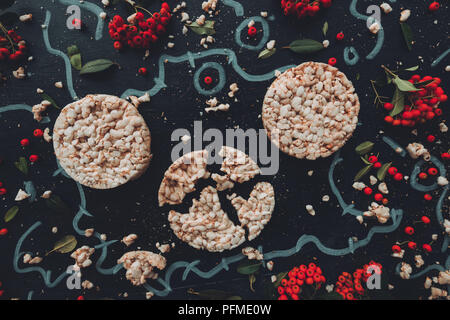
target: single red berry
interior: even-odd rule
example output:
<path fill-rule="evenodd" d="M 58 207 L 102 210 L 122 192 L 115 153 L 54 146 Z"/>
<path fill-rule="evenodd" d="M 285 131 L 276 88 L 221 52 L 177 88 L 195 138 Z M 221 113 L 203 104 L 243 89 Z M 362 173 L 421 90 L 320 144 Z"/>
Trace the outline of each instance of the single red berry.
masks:
<path fill-rule="evenodd" d="M 429 6 L 429 11 L 433 12 L 438 10 L 440 8 L 440 4 L 437 2 L 436 1 L 432 2 Z"/>
<path fill-rule="evenodd" d="M 122 43 L 119 41 L 115 41 L 114 44 L 114 48 L 117 50 L 121 50 L 123 47 Z"/>
<path fill-rule="evenodd" d="M 309 262 L 308 268 L 311 269 L 315 270 L 316 268 L 316 267 L 315 263 L 311 262 L 310 264 Z"/>
<path fill-rule="evenodd" d="M 277 299 L 280 300 L 288 300 L 288 297 L 287 296 L 283 294 L 284 295 L 282 295 Z"/>
<path fill-rule="evenodd" d="M 378 169 L 382 167 L 382 164 L 379 162 L 375 162 L 373 166 L 374 166 L 374 168 Z"/>
<path fill-rule="evenodd" d="M 39 159 L 40 158 L 36 155 L 31 155 L 29 158 L 30 162 L 34 163 L 38 161 Z"/>
<path fill-rule="evenodd" d="M 282 279 L 281 281 L 281 285 L 285 287 L 286 287 L 288 283 L 287 279 Z"/>
<path fill-rule="evenodd" d="M 213 81 L 211 77 L 210 76 L 206 76 L 204 79 L 204 83 L 208 85 L 210 85 Z"/>
<path fill-rule="evenodd" d="M 429 194 L 425 194 L 424 197 L 425 200 L 430 201 L 432 200 L 432 196 Z"/>
<path fill-rule="evenodd" d="M 444 94 L 440 95 L 439 98 L 440 102 L 446 102 L 448 100 L 448 96 Z"/>
<path fill-rule="evenodd" d="M 141 12 L 137 12 L 135 16 L 135 19 L 139 21 L 145 20 L 144 19 L 145 17 L 143 13 Z"/>
<path fill-rule="evenodd" d="M 410 241 L 409 243 L 408 241 L 408 247 L 413 250 L 415 250 L 417 248 L 417 244 L 414 242 Z"/>
<path fill-rule="evenodd" d="M 84 300 L 84 297 L 81 295 L 77 297 L 77 300 Z"/>
<path fill-rule="evenodd" d="M 33 132 L 33 134 L 34 136 L 39 138 L 43 136 L 44 133 L 43 132 L 41 129 L 35 129 Z"/>
<path fill-rule="evenodd" d="M 397 173 L 394 175 L 394 179 L 397 181 L 401 181 L 403 179 L 403 175 L 401 173 Z"/>
<path fill-rule="evenodd" d="M 420 178 L 418 179 L 424 180 L 428 178 L 428 176 L 425 172 L 421 172 L 422 173 L 419 173 L 418 177 Z"/>
<path fill-rule="evenodd" d="M 148 72 L 146 68 L 145 67 L 141 67 L 140 69 L 139 67 L 138 73 L 143 76 L 147 75 Z"/>
<path fill-rule="evenodd" d="M 391 103 L 387 102 L 388 103 L 384 103 L 383 107 L 385 107 L 383 108 L 389 111 L 393 109 L 394 107 L 395 106 Z"/>
<path fill-rule="evenodd" d="M 344 39 L 344 33 L 343 32 L 339 32 L 336 36 L 336 38 L 339 42 L 340 41 Z"/>
<path fill-rule="evenodd" d="M 367 195 L 371 195 L 373 191 L 370 187 L 367 187 L 363 189 L 363 192 Z"/>
<path fill-rule="evenodd" d="M 306 277 L 306 284 L 311 285 L 314 283 L 314 279 L 312 277 L 308 277 L 307 279 Z"/>
<path fill-rule="evenodd" d="M 381 193 L 377 193 L 376 195 L 375 193 L 374 199 L 379 202 L 383 200 L 383 195 Z"/>
<path fill-rule="evenodd" d="M 328 60 L 328 64 L 332 66 L 336 65 L 337 61 L 336 58 L 333 57 Z"/>
<path fill-rule="evenodd" d="M 446 152 L 441 154 L 441 158 L 444 160 L 449 160 L 450 158 L 450 153 Z"/>
<path fill-rule="evenodd" d="M 248 30 L 248 36 L 251 37 L 252 37 L 256 36 L 257 32 L 257 29 L 253 26 L 251 27 L 249 27 Z"/>
<path fill-rule="evenodd" d="M 5 228 L 1 229 L 0 230 L 0 236 L 3 236 L 7 234 L 8 232 L 9 231 Z"/>
<path fill-rule="evenodd" d="M 400 253 L 402 249 L 401 248 L 401 247 L 397 245 L 393 245 L 395 246 L 392 246 L 392 251 L 395 253 Z"/>
<path fill-rule="evenodd" d="M 386 116 L 384 119 L 384 121 L 388 123 L 392 123 L 394 121 L 393 117 L 389 116 Z"/>
<path fill-rule="evenodd" d="M 285 291 L 285 290 L 282 286 L 278 286 L 277 290 L 280 295 L 283 295 Z"/>
<path fill-rule="evenodd" d="M 415 231 L 413 230 L 415 229 L 409 226 L 407 227 L 406 227 L 404 231 L 405 231 L 405 233 L 409 235 L 413 235 Z"/>
<path fill-rule="evenodd" d="M 422 248 L 427 252 L 432 252 L 432 247 L 428 244 L 423 244 Z"/>
<path fill-rule="evenodd" d="M 4 293 L 4 290 L 0 290 L 0 297 L 2 297 Z"/>
<path fill-rule="evenodd" d="M 386 198 L 383 198 L 382 203 L 383 205 L 387 205 L 389 202 L 390 201 Z"/>
<path fill-rule="evenodd" d="M 378 161 L 378 158 L 375 156 L 370 156 L 368 159 L 368 160 L 370 163 L 374 163 Z"/>
<path fill-rule="evenodd" d="M 20 144 L 24 147 L 29 146 L 30 142 L 29 140 L 25 138 L 26 139 L 22 139 L 20 142 Z"/>
<path fill-rule="evenodd" d="M 433 168 L 429 168 L 427 172 L 431 175 L 434 176 L 438 174 L 438 170 L 436 168 L 432 167 Z"/>
<path fill-rule="evenodd" d="M 427 141 L 431 143 L 435 141 L 435 139 L 436 139 L 434 135 L 428 135 L 427 137 Z"/>
<path fill-rule="evenodd" d="M 7 193 L 7 189 L 3 188 L 0 188 L 0 196 L 5 195 Z"/>
<path fill-rule="evenodd" d="M 430 223 L 430 219 L 426 216 L 422 216 L 421 219 L 423 223 L 428 224 Z"/>

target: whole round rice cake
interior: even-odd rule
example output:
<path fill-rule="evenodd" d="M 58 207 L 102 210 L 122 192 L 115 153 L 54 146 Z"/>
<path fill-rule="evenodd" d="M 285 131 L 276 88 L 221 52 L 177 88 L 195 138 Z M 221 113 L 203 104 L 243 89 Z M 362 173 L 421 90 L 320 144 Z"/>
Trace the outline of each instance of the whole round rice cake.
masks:
<path fill-rule="evenodd" d="M 262 116 L 263 124 L 271 141 L 282 151 L 296 158 L 314 160 L 321 157 L 327 157 L 341 148 L 352 135 L 357 125 L 360 103 L 352 83 L 345 75 L 336 68 L 324 63 L 307 62 L 288 70 L 276 78 L 268 90 L 263 103 Z"/>
<path fill-rule="evenodd" d="M 55 123 L 53 132 L 54 150 L 59 163 L 68 175 L 83 185 L 97 189 L 111 189 L 124 184 L 141 176 L 148 167 L 152 156 L 150 147 L 151 143 L 150 132 L 143 118 L 132 104 L 115 96 L 100 94 L 102 95 L 89 95 L 82 99 L 66 106 L 61 112 Z"/>

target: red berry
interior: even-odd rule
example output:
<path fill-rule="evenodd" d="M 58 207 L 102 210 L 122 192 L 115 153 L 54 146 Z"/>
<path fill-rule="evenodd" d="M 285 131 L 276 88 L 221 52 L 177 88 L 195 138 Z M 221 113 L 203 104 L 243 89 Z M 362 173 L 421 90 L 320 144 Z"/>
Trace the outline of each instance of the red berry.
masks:
<path fill-rule="evenodd" d="M 315 282 L 314 281 L 312 277 L 308 277 L 307 279 L 306 277 L 306 284 L 311 285 Z"/>
<path fill-rule="evenodd" d="M 388 173 L 391 175 L 395 175 L 398 171 L 396 167 L 391 167 L 388 169 Z"/>
<path fill-rule="evenodd" d="M 0 236 L 3 236 L 7 234 L 8 232 L 9 231 L 5 228 L 1 229 L 0 230 Z"/>
<path fill-rule="evenodd" d="M 282 286 L 278 286 L 277 290 L 280 295 L 283 295 L 285 291 L 285 290 Z"/>
<path fill-rule="evenodd" d="M 135 19 L 139 21 L 142 21 L 145 17 L 143 13 L 141 12 L 137 12 L 135 16 Z"/>
<path fill-rule="evenodd" d="M 382 167 L 382 164 L 379 162 L 375 162 L 373 166 L 374 166 L 374 168 L 378 169 Z"/>
<path fill-rule="evenodd" d="M 439 100 L 442 102 L 446 102 L 448 100 L 448 96 L 444 94 L 443 94 L 439 96 Z"/>
<path fill-rule="evenodd" d="M 251 27 L 249 27 L 248 30 L 248 36 L 251 37 L 252 37 L 256 36 L 257 32 L 257 29 L 253 26 Z"/>
<path fill-rule="evenodd" d="M 30 143 L 28 139 L 24 138 L 26 139 L 22 139 L 20 142 L 20 144 L 24 147 L 29 146 Z"/>
<path fill-rule="evenodd" d="M 40 158 L 36 155 L 31 155 L 29 158 L 30 162 L 34 163 L 38 161 L 39 159 Z"/>
<path fill-rule="evenodd" d="M 404 231 L 405 231 L 405 233 L 409 235 L 413 235 L 414 233 L 414 228 L 407 226 L 409 227 L 406 227 Z"/>
<path fill-rule="evenodd" d="M 428 244 L 423 244 L 422 246 L 423 250 L 425 250 L 427 252 L 432 252 L 432 247 Z"/>
<path fill-rule="evenodd" d="M 139 74 L 144 76 L 147 75 L 148 72 L 146 68 L 144 67 L 140 67 L 142 68 L 139 68 L 138 72 Z"/>
<path fill-rule="evenodd" d="M 424 197 L 425 200 L 430 201 L 432 200 L 432 196 L 429 194 L 425 194 Z"/>
<path fill-rule="evenodd" d="M 429 11 L 433 12 L 438 10 L 440 6 L 441 5 L 437 2 L 436 1 L 432 2 L 429 6 Z"/>
<path fill-rule="evenodd" d="M 438 174 L 438 170 L 435 168 L 433 167 L 428 169 L 428 173 L 433 176 L 437 175 Z"/>
<path fill-rule="evenodd" d="M 336 36 L 336 38 L 339 42 L 340 41 L 344 39 L 344 33 L 343 32 L 339 32 Z"/>
<path fill-rule="evenodd" d="M 288 300 L 288 297 L 287 296 L 283 294 L 284 295 L 282 295 L 277 299 L 280 300 Z"/>
<path fill-rule="evenodd" d="M 378 160 L 377 156 L 370 156 L 368 159 L 368 160 L 370 163 L 374 163 L 378 161 Z"/>
<path fill-rule="evenodd" d="M 423 223 L 428 224 L 430 223 L 430 219 L 426 216 L 422 216 L 421 219 Z"/>
<path fill-rule="evenodd" d="M 441 158 L 444 160 L 449 160 L 450 158 L 450 153 L 446 152 L 441 154 Z"/>
<path fill-rule="evenodd" d="M 371 195 L 373 191 L 370 187 L 367 187 L 363 189 L 363 192 L 367 195 Z"/>
<path fill-rule="evenodd" d="M 41 129 L 37 129 L 33 131 L 33 134 L 34 136 L 39 138 L 43 136 L 44 133 L 43 132 Z"/>
<path fill-rule="evenodd" d="M 384 199 L 382 201 L 383 205 L 387 205 L 389 202 L 390 201 L 386 198 L 382 198 Z"/>
<path fill-rule="evenodd" d="M 383 195 L 381 193 L 377 193 L 376 195 L 375 193 L 374 199 L 379 202 L 383 200 Z"/>
<path fill-rule="evenodd" d="M 415 250 L 417 248 L 417 244 L 414 242 L 410 241 L 409 243 L 408 241 L 408 247 L 413 250 Z"/>
<path fill-rule="evenodd" d="M 400 253 L 402 249 L 401 248 L 401 247 L 397 245 L 393 245 L 395 246 L 392 246 L 392 251 L 395 253 Z"/>
<path fill-rule="evenodd" d="M 121 50 L 123 46 L 121 42 L 117 41 L 115 41 L 114 44 L 114 48 L 117 50 Z"/>
<path fill-rule="evenodd" d="M 77 297 L 77 300 L 84 300 L 84 297 L 81 295 Z"/>
<path fill-rule="evenodd" d="M 333 57 L 328 60 L 328 64 L 332 66 L 336 65 L 337 61 L 336 58 Z"/>
<path fill-rule="evenodd" d="M 384 103 L 383 107 L 387 110 L 389 111 L 393 109 L 394 107 L 395 106 L 391 103 L 387 102 L 388 103 Z"/>
<path fill-rule="evenodd" d="M 328 8 L 332 5 L 332 1 L 330 0 L 320 0 L 321 3 L 324 8 Z"/>
<path fill-rule="evenodd" d="M 3 195 L 5 195 L 7 192 L 8 191 L 4 188 L 0 188 L 0 196 Z"/>
<path fill-rule="evenodd" d="M 204 79 L 204 83 L 208 85 L 210 85 L 213 81 L 211 77 L 210 76 L 206 76 Z"/>
<path fill-rule="evenodd" d="M 435 141 L 436 138 L 434 137 L 436 136 L 430 135 L 427 136 L 427 141 L 431 143 Z"/>
<path fill-rule="evenodd" d="M 397 181 L 401 181 L 403 179 L 403 175 L 401 173 L 397 173 L 394 175 L 394 179 Z"/>
<path fill-rule="evenodd" d="M 395 120 L 390 116 L 386 116 L 384 119 L 384 121 L 388 123 L 391 123 Z"/>
<path fill-rule="evenodd" d="M 424 180 L 428 178 L 428 175 L 424 172 L 422 172 L 418 174 L 419 178 L 419 179 Z"/>

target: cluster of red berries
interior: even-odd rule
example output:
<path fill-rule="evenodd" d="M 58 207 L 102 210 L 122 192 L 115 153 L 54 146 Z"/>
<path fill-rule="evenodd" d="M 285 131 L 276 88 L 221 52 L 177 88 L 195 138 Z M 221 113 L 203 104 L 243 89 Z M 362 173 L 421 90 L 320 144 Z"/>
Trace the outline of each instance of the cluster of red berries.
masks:
<path fill-rule="evenodd" d="M 436 77 L 426 76 L 422 78 L 420 75 L 414 75 L 407 81 L 418 86 L 427 84 L 418 91 L 410 92 L 408 94 L 409 105 L 405 105 L 402 113 L 395 117 L 389 116 L 385 116 L 385 122 L 392 124 L 394 126 L 398 126 L 413 127 L 417 124 L 421 124 L 438 116 L 442 116 L 442 109 L 438 107 L 440 103 L 446 102 L 448 98 L 441 86 L 440 88 L 441 79 Z M 390 112 L 395 106 L 391 103 L 384 103 L 384 108 Z"/>
<path fill-rule="evenodd" d="M 312 286 L 315 290 L 319 289 L 326 280 L 322 273 L 322 269 L 314 264 L 316 263 L 309 263 L 309 266 L 303 265 L 298 266 L 300 267 L 295 267 L 288 273 L 287 278 L 282 279 L 281 284 L 277 289 L 279 295 L 278 300 L 289 300 L 289 298 L 293 300 L 299 300 L 302 292 L 302 287 L 307 285 Z"/>
<path fill-rule="evenodd" d="M 115 15 L 113 19 L 109 24 L 109 34 L 114 41 L 114 48 L 118 50 L 122 49 L 125 45 L 131 48 L 142 48 L 149 49 L 152 43 L 156 43 L 159 39 L 159 37 L 166 33 L 166 27 L 169 23 L 171 19 L 170 7 L 165 1 L 161 7 L 161 11 L 153 13 L 150 17 L 146 19 L 144 13 L 139 11 L 128 19 L 129 24 L 125 23 L 124 19 L 120 15 Z"/>
<path fill-rule="evenodd" d="M 299 19 L 303 18 L 307 16 L 314 16 L 323 8 L 329 8 L 332 4 L 332 0 L 281 0 L 281 6 L 283 10 L 284 15 L 289 16 L 295 16 Z"/>
<path fill-rule="evenodd" d="M 431 167 L 426 170 L 428 172 L 420 172 L 418 175 L 418 176 L 420 180 L 424 180 L 428 179 L 429 176 L 434 176 L 438 175 L 439 172 L 437 168 L 433 167 Z M 434 198 L 429 194 L 427 192 L 424 196 L 424 199 L 428 201 L 430 201 Z"/>
<path fill-rule="evenodd" d="M 5 60 L 14 61 L 18 61 L 25 57 L 26 57 L 27 48 L 26 43 L 21 36 L 16 33 L 15 30 L 5 30 L 2 26 L 1 30 L 3 31 L 4 36 L 0 36 L 0 61 Z"/>
<path fill-rule="evenodd" d="M 335 291 L 341 295 L 344 300 L 359 300 L 364 294 L 365 290 L 363 285 L 374 272 L 380 274 L 382 273 L 382 265 L 373 261 L 370 261 L 369 264 L 364 265 L 363 268 L 357 269 L 353 274 L 353 275 L 347 272 L 343 272 L 338 278 Z"/>
<path fill-rule="evenodd" d="M 392 249 L 393 253 L 401 253 L 402 250 L 400 245 L 407 244 L 408 248 L 412 250 L 416 250 L 417 248 L 417 243 L 412 241 L 408 241 L 403 243 L 397 244 L 392 246 Z M 415 234 L 415 230 L 414 228 L 410 226 L 406 226 L 404 230 L 405 234 L 411 236 Z M 421 216 L 421 221 L 414 222 L 417 223 L 422 223 L 426 225 L 430 224 L 431 221 L 429 217 L 425 216 Z M 427 252 L 432 252 L 432 248 L 430 244 L 422 244 L 422 249 Z"/>
<path fill-rule="evenodd" d="M 44 134 L 44 132 L 40 129 L 35 129 L 33 132 L 33 136 L 37 138 L 42 138 Z M 40 156 L 33 154 L 29 156 L 29 161 L 32 163 L 34 163 L 38 161 Z M 30 144 L 30 140 L 26 138 L 25 138 L 21 140 L 20 143 L 22 147 L 28 147 Z"/>

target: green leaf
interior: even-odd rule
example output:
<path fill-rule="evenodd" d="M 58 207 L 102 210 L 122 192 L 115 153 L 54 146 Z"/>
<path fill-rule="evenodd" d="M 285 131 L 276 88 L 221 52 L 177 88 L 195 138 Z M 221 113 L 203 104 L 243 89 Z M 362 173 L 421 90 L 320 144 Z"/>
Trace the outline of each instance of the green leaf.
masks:
<path fill-rule="evenodd" d="M 400 23 L 401 28 L 405 42 L 409 51 L 413 50 L 412 49 L 413 35 L 412 31 L 410 27 L 407 23 Z"/>
<path fill-rule="evenodd" d="M 326 36 L 329 28 L 329 25 L 327 21 L 326 21 L 323 26 L 322 29 L 323 35 Z"/>
<path fill-rule="evenodd" d="M 394 77 L 393 80 L 394 83 L 398 89 L 404 92 L 409 92 L 420 91 L 420 89 L 416 88 L 411 82 L 402 79 L 397 76 L 398 77 Z"/>
<path fill-rule="evenodd" d="M 14 164 L 18 170 L 20 170 L 23 174 L 27 175 L 28 173 L 28 165 L 27 161 L 24 157 L 20 157 L 18 161 L 16 162 L 14 162 Z"/>
<path fill-rule="evenodd" d="M 77 46 L 75 45 L 73 45 L 67 48 L 67 53 L 69 57 L 72 57 L 73 55 L 80 54 L 80 52 Z"/>
<path fill-rule="evenodd" d="M 372 149 L 374 145 L 374 143 L 370 141 L 366 141 L 360 144 L 355 148 L 355 152 L 361 156 L 366 154 L 370 152 Z"/>
<path fill-rule="evenodd" d="M 364 157 L 360 157 L 363 162 L 367 165 L 368 165 L 372 164 Z M 367 158 L 367 155 L 366 156 Z"/>
<path fill-rule="evenodd" d="M 394 106 L 393 110 L 391 111 L 390 116 L 394 117 L 395 116 L 401 113 L 404 109 L 405 93 L 400 90 L 397 88 L 396 87 L 392 101 L 392 103 Z"/>
<path fill-rule="evenodd" d="M 272 48 L 274 49 L 265 49 L 259 53 L 258 58 L 261 59 L 266 59 L 270 57 L 276 52 L 276 48 Z"/>
<path fill-rule="evenodd" d="M 416 66 L 405 69 L 405 71 L 415 71 L 419 69 L 419 66 L 418 65 Z"/>
<path fill-rule="evenodd" d="M 355 182 L 358 181 L 367 174 L 369 173 L 373 165 L 374 164 L 370 164 L 360 170 L 356 175 L 354 179 Z"/>
<path fill-rule="evenodd" d="M 98 60 L 94 60 L 87 63 L 81 68 L 80 73 L 81 75 L 86 74 L 91 74 L 100 72 L 106 70 L 112 66 L 116 64 L 110 60 L 106 59 L 96 59 Z"/>
<path fill-rule="evenodd" d="M 43 100 L 46 100 L 50 102 L 52 106 L 56 108 L 56 109 L 60 109 L 60 108 L 53 98 L 48 95 L 44 93 L 41 93 L 40 95 Z"/>
<path fill-rule="evenodd" d="M 261 262 L 257 261 L 246 260 L 242 262 L 241 262 L 238 267 L 237 270 L 238 273 L 245 275 L 249 275 L 253 274 L 258 271 L 262 264 Z"/>
<path fill-rule="evenodd" d="M 242 297 L 238 296 L 231 296 L 226 299 L 228 300 L 242 300 Z"/>
<path fill-rule="evenodd" d="M 72 252 L 76 247 L 77 246 L 77 242 L 76 238 L 72 235 L 67 235 L 60 240 L 56 242 L 53 249 L 47 253 L 46 252 L 46 256 L 53 252 L 57 252 L 63 254 Z"/>
<path fill-rule="evenodd" d="M 232 294 L 221 290 L 211 289 L 200 291 L 197 292 L 190 288 L 187 292 L 190 294 L 199 296 L 199 297 L 208 299 L 213 300 L 240 300 L 236 298 L 239 296 L 237 296 Z"/>
<path fill-rule="evenodd" d="M 205 21 L 204 25 L 199 25 L 195 22 L 192 23 L 186 26 L 188 27 L 194 32 L 200 35 L 209 35 L 207 36 L 214 35 L 216 32 L 214 28 L 215 22 L 215 21 L 214 21 L 209 20 Z"/>
<path fill-rule="evenodd" d="M 418 82 L 414 84 L 417 88 L 421 88 L 425 87 L 431 83 L 432 83 L 436 80 L 432 79 L 430 80 Z"/>
<path fill-rule="evenodd" d="M 70 59 L 71 64 L 75 69 L 80 71 L 82 69 L 82 65 L 81 54 L 78 53 L 71 56 Z"/>
<path fill-rule="evenodd" d="M 282 272 L 276 275 L 276 280 L 273 284 L 274 287 L 277 287 L 281 285 L 282 278 L 283 280 L 288 274 L 287 270 L 286 272 Z"/>
<path fill-rule="evenodd" d="M 252 292 L 255 292 L 254 285 L 256 281 L 256 277 L 254 273 L 253 273 L 249 275 L 249 279 L 250 289 Z"/>
<path fill-rule="evenodd" d="M 379 168 L 377 172 L 377 176 L 378 180 L 383 181 L 384 181 L 385 178 L 388 170 L 391 167 L 392 163 L 392 162 L 384 164 L 383 164 L 381 168 Z"/>
<path fill-rule="evenodd" d="M 13 206 L 15 207 L 10 208 L 6 213 L 4 217 L 4 220 L 6 223 L 12 220 L 17 214 L 19 210 L 19 207 L 17 206 Z"/>
<path fill-rule="evenodd" d="M 58 195 L 52 194 L 51 197 L 45 200 L 47 207 L 52 210 L 58 213 L 65 214 L 71 214 L 71 210 L 63 201 Z"/>
<path fill-rule="evenodd" d="M 290 44 L 287 48 L 296 53 L 305 54 L 309 54 L 317 52 L 323 50 L 324 48 L 323 44 L 317 41 L 310 39 L 303 39 L 299 40 L 296 40 L 290 43 Z"/>

